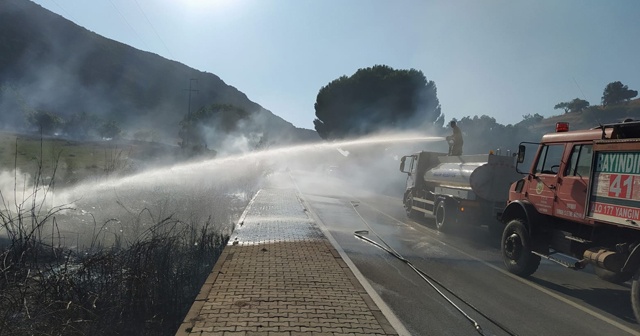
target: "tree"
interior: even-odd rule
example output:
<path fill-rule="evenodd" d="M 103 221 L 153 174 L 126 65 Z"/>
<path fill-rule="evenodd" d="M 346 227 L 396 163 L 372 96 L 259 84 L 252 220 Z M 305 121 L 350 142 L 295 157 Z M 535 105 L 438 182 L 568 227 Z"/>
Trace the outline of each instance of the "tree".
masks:
<path fill-rule="evenodd" d="M 538 141 L 540 136 L 536 134 L 528 127 L 537 121 L 544 119 L 540 114 L 529 115 L 524 116 L 524 121 L 515 125 L 504 125 L 497 122 L 495 118 L 486 115 L 470 117 L 463 117 L 457 123 L 463 133 L 464 139 L 463 154 L 485 154 L 492 150 L 495 151 L 500 150 L 500 154 L 504 155 L 509 151 L 516 152 L 518 145 L 521 141 Z"/>
<path fill-rule="evenodd" d="M 533 114 L 535 115 L 528 114 L 523 116 L 523 120 L 517 125 L 524 127 L 528 127 L 537 124 L 543 120 L 545 120 L 543 116 L 537 113 Z"/>
<path fill-rule="evenodd" d="M 564 109 L 565 113 L 580 112 L 584 110 L 586 108 L 590 106 L 590 104 L 588 101 L 577 98 L 576 98 L 569 102 L 563 102 L 559 103 L 554 106 L 554 109 Z"/>
<path fill-rule="evenodd" d="M 138 130 L 133 134 L 133 138 L 138 141 L 157 142 L 158 140 L 158 135 L 156 131 L 152 129 L 142 129 Z"/>
<path fill-rule="evenodd" d="M 224 134 L 227 134 L 232 131 L 236 130 L 241 120 L 248 118 L 249 114 L 246 110 L 232 105 L 224 104 L 212 104 L 212 105 L 200 108 L 196 113 L 187 114 L 179 124 L 180 126 L 179 136 L 181 139 L 180 146 L 191 150 L 195 149 L 200 151 L 208 148 L 207 137 L 207 129 L 212 130 L 214 129 Z"/>
<path fill-rule="evenodd" d="M 602 105 L 606 106 L 615 104 L 619 103 L 623 101 L 627 101 L 632 98 L 636 97 L 638 95 L 638 91 L 628 89 L 627 85 L 624 85 L 619 81 L 609 83 L 605 88 L 602 97 Z"/>
<path fill-rule="evenodd" d="M 118 137 L 121 133 L 121 129 L 115 121 L 105 121 L 98 129 L 99 135 L 103 138 L 113 139 Z"/>
<path fill-rule="evenodd" d="M 52 135 L 62 123 L 62 119 L 54 113 L 48 111 L 38 110 L 34 112 L 29 114 L 27 118 L 28 123 L 37 128 L 40 133 L 46 135 Z"/>
<path fill-rule="evenodd" d="M 316 130 L 323 139 L 332 139 L 363 135 L 386 129 L 406 129 L 424 127 L 431 125 L 444 123 L 435 83 L 427 80 L 422 72 L 414 69 L 408 70 L 396 70 L 384 65 L 377 65 L 369 68 L 359 69 L 351 77 L 343 76 L 331 82 L 319 90 L 314 107 L 317 118 L 313 121 Z"/>
<path fill-rule="evenodd" d="M 544 118 L 543 116 L 537 113 L 536 113 L 533 115 L 529 114 L 521 116 L 523 117 L 523 121 L 527 121 L 532 120 L 536 122 L 542 121 Z"/>
<path fill-rule="evenodd" d="M 82 139 L 87 138 L 91 134 L 95 136 L 95 131 L 97 130 L 99 123 L 99 117 L 84 111 L 75 113 L 65 122 L 64 126 L 64 130 L 66 134 Z"/>

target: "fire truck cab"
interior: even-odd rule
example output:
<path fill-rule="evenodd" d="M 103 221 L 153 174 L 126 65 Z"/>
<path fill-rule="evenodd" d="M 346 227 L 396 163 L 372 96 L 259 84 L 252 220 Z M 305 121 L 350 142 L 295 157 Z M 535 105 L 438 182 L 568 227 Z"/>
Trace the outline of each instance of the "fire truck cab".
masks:
<path fill-rule="evenodd" d="M 598 276 L 611 282 L 623 282 L 632 279 L 632 303 L 636 317 L 640 320 L 640 230 L 640 121 L 628 121 L 604 125 L 588 130 L 570 131 L 567 123 L 557 123 L 555 133 L 543 135 L 540 143 L 521 143 L 518 150 L 516 170 L 527 175 L 510 186 L 508 203 L 502 214 L 501 221 L 505 226 L 501 240 L 501 251 L 506 268 L 512 273 L 522 276 L 529 276 L 535 272 L 542 257 L 569 268 L 580 269 L 591 263 Z"/>

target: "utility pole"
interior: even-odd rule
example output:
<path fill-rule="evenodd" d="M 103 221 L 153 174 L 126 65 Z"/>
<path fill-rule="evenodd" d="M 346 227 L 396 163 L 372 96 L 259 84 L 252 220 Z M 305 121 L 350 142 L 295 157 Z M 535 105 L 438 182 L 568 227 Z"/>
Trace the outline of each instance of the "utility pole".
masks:
<path fill-rule="evenodd" d="M 194 80 L 197 84 L 198 79 L 191 78 L 189 84 L 189 90 L 188 88 L 189 93 L 188 112 L 188 117 L 191 117 L 191 98 L 192 92 L 194 92 L 198 93 L 200 91 L 192 89 L 192 84 Z"/>
<path fill-rule="evenodd" d="M 197 83 L 198 79 L 192 78 L 189 83 L 189 90 L 188 88 L 189 94 L 188 106 L 187 121 L 187 127 L 186 131 L 184 135 L 182 147 L 185 148 L 189 148 L 190 142 L 191 144 L 192 132 L 194 131 L 191 124 L 193 122 L 191 119 L 191 101 L 192 93 L 194 92 L 198 94 L 199 90 L 195 90 L 191 87 L 194 81 Z"/>

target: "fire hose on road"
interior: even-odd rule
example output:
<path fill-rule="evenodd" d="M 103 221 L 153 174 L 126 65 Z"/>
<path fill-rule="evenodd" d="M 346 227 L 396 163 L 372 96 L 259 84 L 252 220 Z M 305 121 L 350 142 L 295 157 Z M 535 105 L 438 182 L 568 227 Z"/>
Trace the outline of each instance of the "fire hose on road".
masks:
<path fill-rule="evenodd" d="M 414 266 L 413 263 L 401 255 L 384 241 L 360 214 L 356 208 L 357 204 L 351 203 L 353 209 L 358 215 L 363 223 L 366 225 L 369 230 L 361 230 L 353 232 L 355 237 L 373 245 L 387 252 L 407 265 L 426 282 L 443 298 L 459 312 L 463 315 L 465 319 L 469 321 L 479 335 L 486 335 L 480 324 L 461 308 L 439 288 L 441 288 L 448 293 L 463 303 L 495 325 L 510 335 L 518 335 L 492 318 L 483 313 L 477 308 L 456 294 L 441 283 L 430 276 L 425 272 Z M 383 243 L 381 244 L 364 236 L 371 232 Z"/>

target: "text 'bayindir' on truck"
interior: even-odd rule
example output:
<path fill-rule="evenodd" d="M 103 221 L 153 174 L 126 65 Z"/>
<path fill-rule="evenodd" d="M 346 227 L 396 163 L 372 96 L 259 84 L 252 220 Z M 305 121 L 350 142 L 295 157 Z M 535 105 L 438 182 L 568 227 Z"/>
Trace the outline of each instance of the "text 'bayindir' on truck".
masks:
<path fill-rule="evenodd" d="M 555 133 L 544 135 L 540 143 L 521 143 L 518 150 L 516 168 L 526 175 L 510 186 L 507 205 L 502 213 L 501 220 L 505 225 L 501 240 L 501 251 L 506 268 L 512 273 L 527 277 L 536 271 L 543 257 L 569 268 L 580 269 L 591 263 L 597 275 L 612 282 L 622 282 L 632 279 L 631 300 L 636 319 L 640 319 L 640 121 L 628 121 L 623 123 L 607 124 L 590 130 L 570 131 L 567 123 L 557 123 Z M 530 166 L 523 166 L 524 161 L 532 162 Z M 533 154 L 533 159 L 526 157 Z"/>

